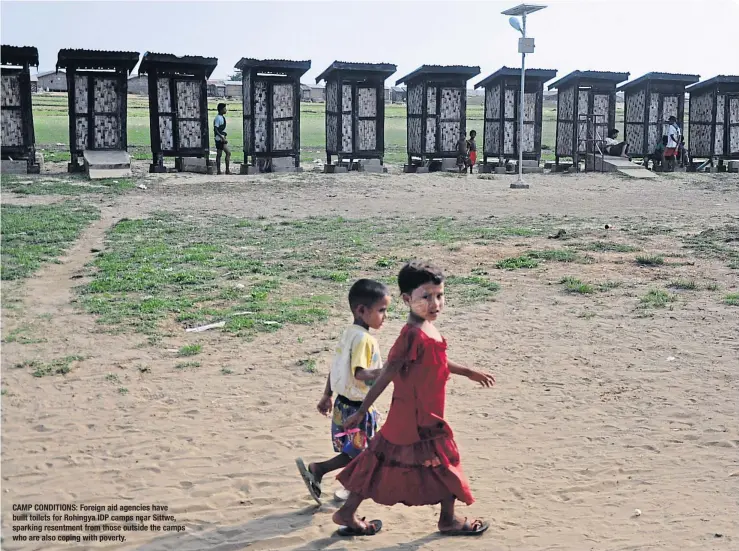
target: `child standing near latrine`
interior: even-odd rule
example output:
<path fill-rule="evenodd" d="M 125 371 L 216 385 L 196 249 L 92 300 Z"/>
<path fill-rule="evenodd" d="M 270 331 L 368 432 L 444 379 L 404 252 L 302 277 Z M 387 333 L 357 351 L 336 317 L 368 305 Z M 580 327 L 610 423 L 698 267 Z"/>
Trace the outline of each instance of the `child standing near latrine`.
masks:
<path fill-rule="evenodd" d="M 347 419 L 355 416 L 374 381 L 381 373 L 382 361 L 378 342 L 370 333 L 370 329 L 379 330 L 384 324 L 391 299 L 388 288 L 380 282 L 361 278 L 350 289 L 348 299 L 354 319 L 352 325 L 345 329 L 337 346 L 323 396 L 317 406 L 320 413 L 327 416 L 331 413 L 333 392 L 337 393 L 333 406 L 331 429 L 333 448 L 338 455 L 326 461 L 311 463 L 306 467 L 301 457 L 296 459 L 298 469 L 311 495 L 317 503 L 321 503 L 321 480 L 327 473 L 343 468 L 365 449 L 377 430 L 379 414 L 372 406 L 366 410 L 351 429 L 345 425 Z M 339 499 L 346 499 L 349 493 L 340 491 L 335 495 Z"/>
<path fill-rule="evenodd" d="M 460 518 L 455 513 L 456 499 L 469 505 L 474 501 L 467 481 L 462 472 L 459 453 L 452 430 L 444 418 L 446 383 L 451 374 L 461 375 L 486 387 L 494 386 L 495 381 L 492 375 L 464 367 L 447 359 L 447 342 L 434 325 L 444 306 L 444 276 L 440 269 L 424 262 L 411 262 L 403 267 L 398 276 L 398 283 L 404 303 L 409 307 L 408 320 L 390 352 L 381 374 L 354 415 L 344 421 L 344 429 L 360 425 L 376 400 L 391 381 L 395 388 L 386 422 L 364 451 L 336 477 L 350 493 L 346 502 L 331 518 L 342 527 L 337 531 L 341 536 L 374 535 L 382 529 L 381 520 L 364 521 L 355 514 L 362 501 L 369 498 L 382 505 L 402 504 L 413 506 L 442 504 L 437 528 L 442 534 L 452 536 L 481 535 L 490 525 L 481 519 Z"/>
<path fill-rule="evenodd" d="M 477 159 L 476 154 L 476 131 L 471 129 L 469 139 L 467 142 L 467 165 L 469 169 L 471 175 Z"/>

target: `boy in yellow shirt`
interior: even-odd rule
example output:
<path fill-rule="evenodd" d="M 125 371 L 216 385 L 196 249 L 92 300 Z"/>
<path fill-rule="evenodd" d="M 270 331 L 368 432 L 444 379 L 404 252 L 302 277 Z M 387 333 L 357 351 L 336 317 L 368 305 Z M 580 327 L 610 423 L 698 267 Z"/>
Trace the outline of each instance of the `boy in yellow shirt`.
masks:
<path fill-rule="evenodd" d="M 371 385 L 379 375 L 383 367 L 379 346 L 374 336 L 370 334 L 369 329 L 379 330 L 385 322 L 390 301 L 389 290 L 383 283 L 367 279 L 359 279 L 349 290 L 349 304 L 354 317 L 353 324 L 344 331 L 337 346 L 324 393 L 317 407 L 320 413 L 327 416 L 332 410 L 333 391 L 337 393 L 333 406 L 333 413 L 331 431 L 334 451 L 339 454 L 326 461 L 305 465 L 301 457 L 296 459 L 298 469 L 312 497 L 320 504 L 322 478 L 328 473 L 343 468 L 364 449 L 377 430 L 378 412 L 372 407 L 357 428 L 347 431 L 343 429 L 344 422 L 358 410 L 367 394 Z"/>

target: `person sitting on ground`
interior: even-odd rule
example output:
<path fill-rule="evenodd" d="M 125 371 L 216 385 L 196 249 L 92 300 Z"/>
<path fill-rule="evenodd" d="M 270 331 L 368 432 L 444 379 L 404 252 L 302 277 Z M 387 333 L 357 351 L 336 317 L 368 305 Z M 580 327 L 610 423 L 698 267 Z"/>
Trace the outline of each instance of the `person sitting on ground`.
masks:
<path fill-rule="evenodd" d="M 649 166 L 649 160 L 653 161 L 653 170 L 657 171 L 656 170 L 659 165 L 661 170 L 664 166 L 664 154 L 666 145 L 668 141 L 667 136 L 663 136 L 660 142 L 655 146 L 655 150 L 645 159 L 645 166 L 648 170 Z"/>
<path fill-rule="evenodd" d="M 613 128 L 608 131 L 608 136 L 605 141 L 604 153 L 607 155 L 621 157 L 628 157 L 627 151 L 629 145 L 625 142 L 618 142 L 617 138 L 619 133 L 617 129 Z"/>

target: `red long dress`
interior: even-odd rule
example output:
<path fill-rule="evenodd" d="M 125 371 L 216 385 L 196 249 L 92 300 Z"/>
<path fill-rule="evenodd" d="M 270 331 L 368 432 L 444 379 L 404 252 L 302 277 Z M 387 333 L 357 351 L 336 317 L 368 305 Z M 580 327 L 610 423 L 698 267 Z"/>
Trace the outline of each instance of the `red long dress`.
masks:
<path fill-rule="evenodd" d="M 366 449 L 336 477 L 347 490 L 384 505 L 404 504 L 409 506 L 432 505 L 452 496 L 468 505 L 474 502 L 468 483 L 462 472 L 459 453 L 450 427 L 444 419 L 446 383 L 450 375 L 446 352 L 446 341 L 437 341 L 415 326 L 405 325 L 388 356 L 388 361 L 403 361 L 404 365 L 393 380 L 394 390 L 387 420 Z"/>

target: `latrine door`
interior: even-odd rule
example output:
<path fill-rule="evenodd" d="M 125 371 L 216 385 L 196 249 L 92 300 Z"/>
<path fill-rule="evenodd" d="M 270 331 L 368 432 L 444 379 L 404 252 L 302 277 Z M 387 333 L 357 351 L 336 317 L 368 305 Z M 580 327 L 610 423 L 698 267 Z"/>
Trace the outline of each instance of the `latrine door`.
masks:
<path fill-rule="evenodd" d="M 726 153 L 729 156 L 739 156 L 739 94 L 728 94 L 725 101 L 726 107 L 725 119 L 727 128 L 726 137 L 727 146 Z"/>
<path fill-rule="evenodd" d="M 203 113 L 202 80 L 195 78 L 171 78 L 170 93 L 173 100 L 172 142 L 174 151 L 179 155 L 194 153 L 200 154 L 207 145 L 208 128 L 203 126 L 208 124 L 207 113 Z"/>
<path fill-rule="evenodd" d="M 296 105 L 295 86 L 287 80 L 283 82 L 271 82 L 269 93 L 271 100 L 271 110 L 272 114 L 271 127 L 271 152 L 286 154 L 294 152 L 297 141 L 295 123 Z"/>
<path fill-rule="evenodd" d="M 123 95 L 124 85 L 122 76 L 113 74 L 75 73 L 74 80 L 75 149 L 79 152 L 86 150 L 118 150 L 125 149 L 125 134 L 123 112 L 122 108 L 124 100 Z"/>
<path fill-rule="evenodd" d="M 457 154 L 459 147 L 460 139 L 464 134 L 466 125 L 462 115 L 464 111 L 463 106 L 463 97 L 464 89 L 448 87 L 441 87 L 440 92 L 439 127 L 439 149 L 441 153 L 450 154 Z"/>
<path fill-rule="evenodd" d="M 426 96 L 424 99 L 426 103 L 425 132 L 423 140 L 423 152 L 432 154 L 439 152 L 438 139 L 438 126 L 439 118 L 437 110 L 439 87 L 430 84 L 426 86 Z"/>
<path fill-rule="evenodd" d="M 283 155 L 293 153 L 298 142 L 297 130 L 295 123 L 296 103 L 295 88 L 293 84 L 288 81 L 275 81 L 261 78 L 254 81 L 253 117 L 254 133 L 254 156 L 265 157 L 273 153 Z"/>
<path fill-rule="evenodd" d="M 612 123 L 609 116 L 611 98 L 610 94 L 587 88 L 580 88 L 578 92 L 577 102 L 578 106 L 577 113 L 578 146 L 576 151 L 580 154 L 593 151 L 595 140 L 602 142 L 607 136 L 609 127 Z M 591 115 L 590 119 L 585 115 Z"/>
<path fill-rule="evenodd" d="M 356 84 L 353 91 L 356 98 L 355 107 L 355 146 L 356 152 L 361 153 L 374 152 L 378 150 L 378 124 L 383 122 L 378 120 L 378 88 L 374 86 L 369 86 Z"/>

